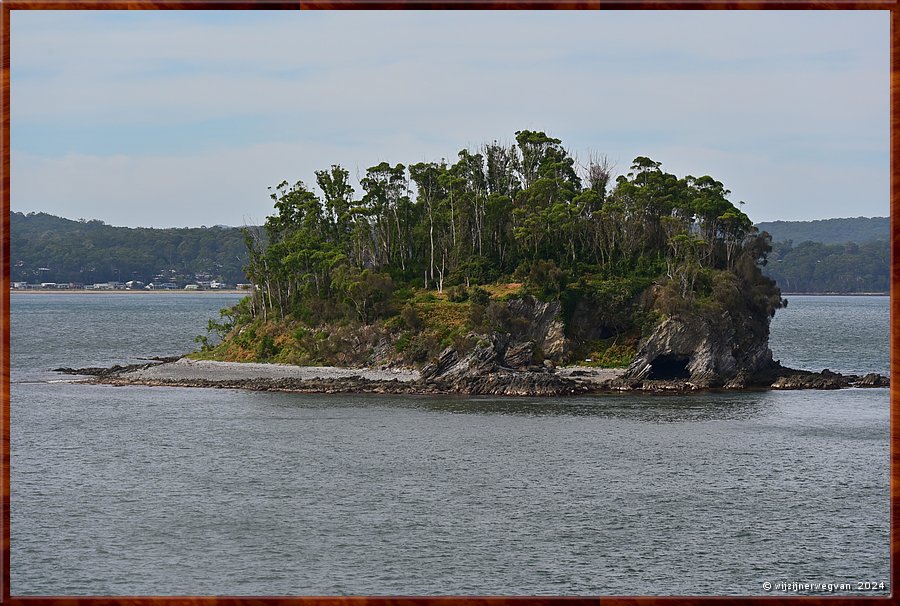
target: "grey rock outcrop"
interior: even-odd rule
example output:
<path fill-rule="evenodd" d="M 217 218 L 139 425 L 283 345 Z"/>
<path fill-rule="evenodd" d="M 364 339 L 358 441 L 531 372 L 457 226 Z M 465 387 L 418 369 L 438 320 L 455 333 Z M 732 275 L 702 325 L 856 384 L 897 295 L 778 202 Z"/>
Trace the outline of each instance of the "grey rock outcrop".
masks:
<path fill-rule="evenodd" d="M 533 341 L 527 341 L 523 343 L 516 343 L 506 348 L 503 359 L 506 366 L 517 369 L 524 369 L 532 365 L 535 353 L 535 345 Z"/>
<path fill-rule="evenodd" d="M 871 373 L 864 375 L 842 374 L 825 369 L 820 372 L 814 372 L 784 368 L 780 368 L 779 377 L 770 385 L 774 389 L 790 390 L 803 389 L 839 389 L 851 387 L 870 388 L 889 386 L 889 378 L 876 373 Z"/>
<path fill-rule="evenodd" d="M 422 369 L 421 383 L 437 387 L 440 391 L 473 395 L 488 395 L 546 396 L 579 393 L 589 390 L 588 384 L 556 375 L 552 366 L 529 366 L 525 369 L 507 367 L 504 354 L 510 350 L 503 337 L 496 337 L 489 342 L 483 342 L 468 354 L 462 356 L 451 346 L 442 352 L 437 362 Z M 516 343 L 512 346 L 515 351 L 529 351 L 527 344 Z"/>
<path fill-rule="evenodd" d="M 555 375 L 555 363 L 561 361 L 566 352 L 566 341 L 563 322 L 559 319 L 561 307 L 559 301 L 543 302 L 533 297 L 527 296 L 507 302 L 506 331 L 485 335 L 469 334 L 480 343 L 470 352 L 462 356 L 454 347 L 445 348 L 435 363 L 422 368 L 422 382 L 440 386 L 443 391 L 470 394 L 523 395 L 558 395 L 584 392 L 589 389 L 586 383 Z"/>
<path fill-rule="evenodd" d="M 730 385 L 734 387 L 745 384 L 746 380 L 771 367 L 773 363 L 771 350 L 765 337 L 755 339 L 744 336 L 739 343 L 735 337 L 736 331 L 731 317 L 727 312 L 712 320 L 698 315 L 687 317 L 677 316 L 669 318 L 660 323 L 649 337 L 643 341 L 636 357 L 622 377 L 624 382 L 646 381 L 681 381 L 702 388 Z"/>
<path fill-rule="evenodd" d="M 552 360 L 557 363 L 561 361 L 566 352 L 567 344 L 564 325 L 561 319 L 561 303 L 557 301 L 543 302 L 532 296 L 526 296 L 506 302 L 511 320 L 511 324 L 509 332 L 511 339 L 511 345 L 532 343 L 532 349 L 539 348 L 544 358 Z"/>
<path fill-rule="evenodd" d="M 887 387 L 890 379 L 874 372 L 863 376 L 838 374 L 827 369 L 817 372 L 787 368 L 773 360 L 768 344 L 768 335 L 748 330 L 743 325 L 736 327 L 731 316 L 726 312 L 717 317 L 691 316 L 674 316 L 663 321 L 642 344 L 634 361 L 620 378 L 610 383 L 611 388 L 621 390 L 680 391 L 710 388 L 740 389 L 750 387 L 762 387 L 778 389 L 838 389 L 850 387 Z"/>

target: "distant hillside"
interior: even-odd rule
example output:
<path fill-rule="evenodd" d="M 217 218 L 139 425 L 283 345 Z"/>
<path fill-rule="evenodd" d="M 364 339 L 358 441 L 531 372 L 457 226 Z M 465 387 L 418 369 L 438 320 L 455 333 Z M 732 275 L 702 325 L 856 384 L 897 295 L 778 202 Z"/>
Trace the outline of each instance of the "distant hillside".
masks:
<path fill-rule="evenodd" d="M 764 274 L 775 280 L 784 293 L 861 293 L 888 292 L 890 285 L 890 248 L 887 240 L 879 240 L 859 245 L 854 243 L 825 245 L 821 243 L 805 242 L 795 245 L 785 242 L 775 243 L 767 264 L 762 270 Z"/>
<path fill-rule="evenodd" d="M 232 284 L 245 281 L 243 269 L 249 259 L 241 230 L 237 228 L 210 227 L 161 229 L 116 227 L 107 225 L 101 221 L 75 221 L 43 213 L 14 213 L 10 214 L 11 226 L 11 277 L 13 281 L 72 283 L 88 284 L 112 281 L 175 282 L 180 285 L 198 280 L 217 280 Z"/>
<path fill-rule="evenodd" d="M 889 217 L 858 218 L 841 218 L 807 221 L 780 221 L 764 222 L 756 224 L 760 231 L 766 231 L 772 236 L 773 242 L 779 242 L 792 241 L 795 246 L 805 241 L 818 242 L 824 244 L 844 244 L 851 242 L 858 244 L 863 244 L 883 239 L 888 241 L 890 232 Z"/>

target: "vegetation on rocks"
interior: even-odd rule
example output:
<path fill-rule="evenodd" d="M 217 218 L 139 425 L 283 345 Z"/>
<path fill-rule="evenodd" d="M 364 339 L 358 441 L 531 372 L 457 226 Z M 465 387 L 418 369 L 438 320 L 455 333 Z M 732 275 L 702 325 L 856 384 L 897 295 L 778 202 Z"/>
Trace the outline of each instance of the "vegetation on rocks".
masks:
<path fill-rule="evenodd" d="M 579 164 L 559 140 L 543 132 L 517 131 L 514 145 L 494 143 L 460 151 L 455 162 L 422 162 L 410 165 L 382 163 L 367 169 L 357 193 L 346 169 L 336 165 L 315 172 L 315 185 L 283 182 L 270 193 L 276 209 L 261 231 L 249 229 L 244 233 L 250 257 L 246 272 L 256 291 L 209 328 L 225 337 L 217 347 L 205 343 L 199 356 L 223 359 L 347 365 L 397 364 L 422 366 L 451 358 L 455 365 L 470 352 L 494 351 L 494 357 L 478 354 L 496 367 L 527 368 L 574 362 L 614 366 L 630 364 L 641 343 L 665 318 L 698 315 L 734 325 L 757 339 L 767 340 L 769 319 L 783 303 L 777 286 L 759 272 L 771 249 L 769 240 L 729 198 L 730 192 L 713 177 L 678 176 L 665 172 L 659 162 L 638 156 L 627 173 L 614 179 L 609 162 L 598 157 Z"/>

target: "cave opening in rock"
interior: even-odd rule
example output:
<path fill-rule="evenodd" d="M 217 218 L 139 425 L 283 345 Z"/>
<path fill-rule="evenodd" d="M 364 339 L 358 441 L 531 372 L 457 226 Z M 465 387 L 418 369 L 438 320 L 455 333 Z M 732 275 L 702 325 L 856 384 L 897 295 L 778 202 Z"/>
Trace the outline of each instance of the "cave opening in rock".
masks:
<path fill-rule="evenodd" d="M 690 372 L 687 367 L 689 360 L 688 356 L 670 355 L 660 355 L 654 359 L 651 365 L 651 371 L 648 379 L 665 380 L 686 379 L 690 378 Z"/>

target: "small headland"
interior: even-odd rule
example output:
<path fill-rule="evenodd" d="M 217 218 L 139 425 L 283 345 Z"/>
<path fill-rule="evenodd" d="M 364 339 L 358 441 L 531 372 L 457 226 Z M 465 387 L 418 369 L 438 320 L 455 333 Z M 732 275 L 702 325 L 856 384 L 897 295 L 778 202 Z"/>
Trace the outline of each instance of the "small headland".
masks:
<path fill-rule="evenodd" d="M 384 369 L 293 366 L 284 364 L 224 362 L 178 358 L 131 365 L 117 365 L 107 368 L 57 368 L 57 372 L 88 377 L 84 381 L 95 384 L 219 388 L 306 393 L 361 393 L 423 395 L 434 394 L 528 396 L 564 396 L 605 392 L 680 393 L 716 389 L 686 380 L 628 379 L 623 377 L 627 369 L 602 369 L 586 367 L 545 368 L 521 371 L 502 369 L 478 375 L 467 375 L 454 378 L 430 378 L 415 369 L 388 368 Z M 888 379 L 880 374 L 846 375 L 829 371 L 811 372 L 781 367 L 771 378 L 748 384 L 729 383 L 719 388 L 729 390 L 769 388 L 774 389 L 837 389 L 855 387 L 888 387 Z"/>
<path fill-rule="evenodd" d="M 514 144 L 488 143 L 474 150 L 461 149 L 456 161 L 372 165 L 358 181 L 363 191 L 356 192 L 347 170 L 336 164 L 315 173 L 315 186 L 285 180 L 270 191 L 275 211 L 260 229 L 246 229 L 248 296 L 211 322 L 191 360 L 92 374 L 94 381 L 117 384 L 173 385 L 332 392 L 427 393 L 521 396 L 559 396 L 607 391 L 678 392 L 718 389 L 821 389 L 888 385 L 882 375 L 845 376 L 827 371 L 816 373 L 781 367 L 768 346 L 770 321 L 787 302 L 777 284 L 762 273 L 773 243 L 729 197 L 731 192 L 712 176 L 673 175 L 649 157 L 637 156 L 627 172 L 614 178 L 612 165 L 603 157 L 581 166 L 558 139 L 539 131 L 516 131 Z"/>

